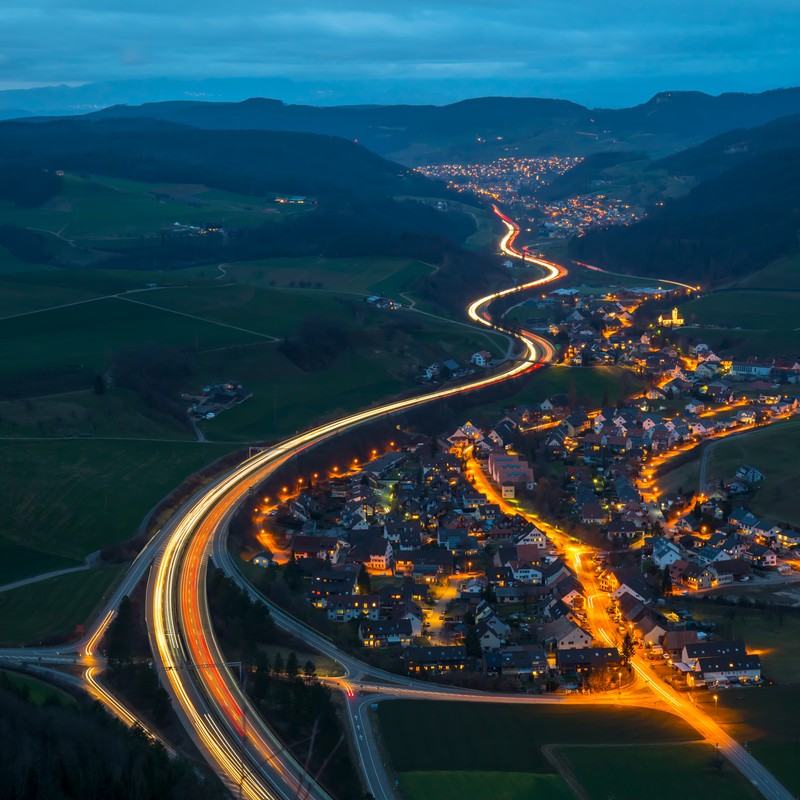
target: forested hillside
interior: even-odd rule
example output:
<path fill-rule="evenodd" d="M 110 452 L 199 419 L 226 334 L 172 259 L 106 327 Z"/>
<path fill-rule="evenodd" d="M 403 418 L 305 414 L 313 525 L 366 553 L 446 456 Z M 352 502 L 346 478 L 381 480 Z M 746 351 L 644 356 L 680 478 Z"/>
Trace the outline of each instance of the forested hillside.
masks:
<path fill-rule="evenodd" d="M 369 194 L 443 194 L 442 187 L 353 143 L 333 136 L 269 131 L 205 130 L 148 119 L 114 120 L 91 120 L 84 118 L 65 118 L 46 122 L 0 122 L 0 166 L 30 167 L 87 172 L 149 182 L 198 183 L 245 194 L 278 192 L 325 197 L 357 192 L 360 197 Z"/>
<path fill-rule="evenodd" d="M 797 250 L 800 223 L 800 117 L 794 116 L 751 131 L 736 131 L 680 154 L 653 164 L 652 169 L 668 168 L 680 174 L 699 177 L 701 181 L 685 195 L 650 211 L 648 218 L 632 226 L 592 231 L 570 243 L 570 254 L 576 259 L 614 269 L 658 276 L 686 278 L 709 286 L 757 269 L 783 255 Z M 645 170 L 641 180 L 648 180 Z"/>

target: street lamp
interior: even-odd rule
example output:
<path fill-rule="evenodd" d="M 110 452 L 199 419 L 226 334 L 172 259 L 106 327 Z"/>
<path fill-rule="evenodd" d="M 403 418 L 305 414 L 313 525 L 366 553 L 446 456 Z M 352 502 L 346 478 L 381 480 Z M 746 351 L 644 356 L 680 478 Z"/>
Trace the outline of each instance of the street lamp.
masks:
<path fill-rule="evenodd" d="M 618 696 L 621 696 L 621 670 L 617 670 L 618 684 Z"/>
<path fill-rule="evenodd" d="M 717 715 L 718 703 L 718 694 L 714 694 L 713 697 L 715 704 L 715 719 Z"/>

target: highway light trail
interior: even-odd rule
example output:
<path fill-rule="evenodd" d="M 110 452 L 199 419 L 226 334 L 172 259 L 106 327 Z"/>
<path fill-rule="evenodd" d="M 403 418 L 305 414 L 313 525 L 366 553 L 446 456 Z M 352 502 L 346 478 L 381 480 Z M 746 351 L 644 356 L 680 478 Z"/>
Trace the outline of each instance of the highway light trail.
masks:
<path fill-rule="evenodd" d="M 632 278 L 637 276 L 633 276 L 623 273 L 611 272 L 605 269 L 579 261 L 574 261 L 574 263 L 588 270 L 605 274 Z M 700 290 L 701 286 L 695 286 L 672 280 L 657 277 L 655 278 L 649 278 L 646 280 L 652 280 L 680 287 L 692 292 Z"/>
<path fill-rule="evenodd" d="M 510 335 L 523 344 L 524 355 L 493 374 L 472 381 L 368 409 L 313 428 L 248 459 L 201 494 L 170 523 L 165 545 L 151 572 L 148 589 L 148 625 L 153 651 L 163 681 L 172 695 L 177 712 L 203 752 L 229 787 L 240 789 L 245 797 L 289 800 L 297 796 L 328 800 L 328 793 L 304 773 L 251 704 L 237 678 L 227 665 L 213 631 L 207 604 L 206 581 L 208 558 L 214 535 L 248 492 L 297 454 L 354 427 L 431 402 L 492 386 L 539 368 L 552 359 L 555 350 L 549 341 L 529 332 L 508 330 L 492 321 L 487 308 L 495 299 L 541 286 L 564 276 L 567 271 L 558 265 L 518 252 L 513 246 L 520 229 L 495 207 L 495 212 L 507 228 L 499 246 L 504 254 L 525 260 L 544 269 L 542 278 L 480 298 L 469 306 L 468 315 L 474 322 Z"/>

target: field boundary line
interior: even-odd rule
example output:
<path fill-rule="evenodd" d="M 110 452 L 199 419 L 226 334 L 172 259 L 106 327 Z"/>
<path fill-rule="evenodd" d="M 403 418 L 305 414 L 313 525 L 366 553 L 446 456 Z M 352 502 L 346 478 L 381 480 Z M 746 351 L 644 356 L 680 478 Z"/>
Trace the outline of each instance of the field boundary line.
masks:
<path fill-rule="evenodd" d="M 549 744 L 541 746 L 541 752 L 545 758 L 562 778 L 578 800 L 591 800 L 588 794 L 578 780 L 576 776 L 565 760 L 562 755 L 556 752 L 556 748 L 560 746 L 556 744 Z"/>
<path fill-rule="evenodd" d="M 272 342 L 278 342 L 280 339 L 271 335 L 251 330 L 225 323 L 191 314 L 166 307 L 148 303 L 119 294 L 120 295 L 112 295 L 117 299 L 174 314 L 210 324 L 220 326 L 260 337 Z"/>

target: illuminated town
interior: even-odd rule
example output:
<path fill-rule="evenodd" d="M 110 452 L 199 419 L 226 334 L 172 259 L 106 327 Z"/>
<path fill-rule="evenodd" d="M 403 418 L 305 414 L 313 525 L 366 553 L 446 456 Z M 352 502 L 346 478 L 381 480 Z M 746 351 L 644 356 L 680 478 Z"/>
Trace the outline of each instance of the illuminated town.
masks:
<path fill-rule="evenodd" d="M 525 230 L 534 234 L 536 238 L 564 238 L 580 234 L 591 228 L 631 224 L 644 216 L 643 211 L 601 192 L 598 184 L 598 194 L 584 194 L 557 200 L 544 200 L 542 190 L 551 185 L 555 178 L 564 174 L 582 162 L 583 158 L 552 156 L 540 158 L 522 158 L 506 157 L 484 164 L 441 164 L 418 167 L 417 171 L 429 177 L 445 181 L 450 189 L 460 193 L 469 193 L 499 202 L 518 219 Z"/>

